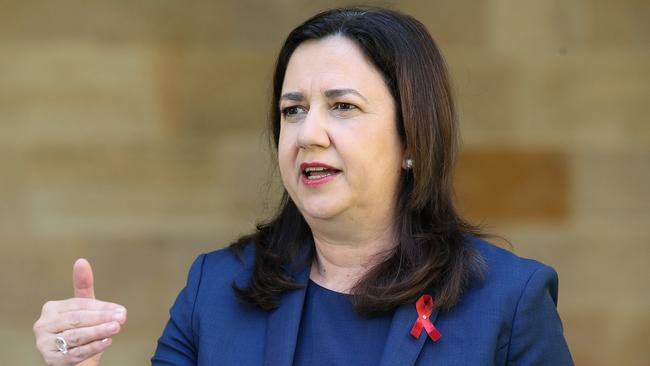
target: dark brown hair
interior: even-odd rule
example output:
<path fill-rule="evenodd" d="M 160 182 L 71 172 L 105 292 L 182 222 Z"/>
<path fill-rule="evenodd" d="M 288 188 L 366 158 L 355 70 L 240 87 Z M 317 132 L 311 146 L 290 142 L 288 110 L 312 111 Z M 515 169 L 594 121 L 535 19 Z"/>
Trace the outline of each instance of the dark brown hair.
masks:
<path fill-rule="evenodd" d="M 276 151 L 279 138 L 281 116 L 278 105 L 287 65 L 292 54 L 303 41 L 333 36 L 342 36 L 354 41 L 381 73 L 395 101 L 398 131 L 408 157 L 413 159 L 412 171 L 402 170 L 396 213 L 399 243 L 387 255 L 385 260 L 372 268 L 352 289 L 354 307 L 360 314 L 373 315 L 389 311 L 402 304 L 415 301 L 423 292 L 432 290 L 438 306 L 449 309 L 455 305 L 471 278 L 480 277 L 482 269 L 480 257 L 467 243 L 469 235 L 478 235 L 478 230 L 461 219 L 454 207 L 452 177 L 458 142 L 458 127 L 448 75 L 443 57 L 425 27 L 412 17 L 390 10 L 375 8 L 341 8 L 323 12 L 312 17 L 289 34 L 278 56 L 273 81 L 273 92 L 270 109 L 270 128 Z M 256 232 L 241 239 L 230 247 L 237 253 L 250 241 L 255 242 L 256 256 L 250 282 L 246 288 L 233 287 L 241 301 L 258 305 L 264 309 L 276 308 L 283 292 L 302 287 L 291 278 L 291 272 L 307 268 L 313 258 L 313 240 L 310 228 L 285 190 L 278 212 L 273 219 L 258 226 Z"/>

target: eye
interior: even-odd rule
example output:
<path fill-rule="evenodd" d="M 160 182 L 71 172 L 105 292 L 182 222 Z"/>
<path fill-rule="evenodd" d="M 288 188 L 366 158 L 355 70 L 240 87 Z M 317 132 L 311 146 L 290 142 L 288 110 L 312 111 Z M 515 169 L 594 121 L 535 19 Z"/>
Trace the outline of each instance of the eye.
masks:
<path fill-rule="evenodd" d="M 306 113 L 306 109 L 304 107 L 295 105 L 297 106 L 289 106 L 282 109 L 281 108 L 281 113 L 283 117 L 288 118 L 290 118 L 302 113 Z"/>
<path fill-rule="evenodd" d="M 333 107 L 334 110 L 345 111 L 356 109 L 358 108 L 354 105 L 349 103 L 339 102 L 340 103 L 335 103 Z"/>

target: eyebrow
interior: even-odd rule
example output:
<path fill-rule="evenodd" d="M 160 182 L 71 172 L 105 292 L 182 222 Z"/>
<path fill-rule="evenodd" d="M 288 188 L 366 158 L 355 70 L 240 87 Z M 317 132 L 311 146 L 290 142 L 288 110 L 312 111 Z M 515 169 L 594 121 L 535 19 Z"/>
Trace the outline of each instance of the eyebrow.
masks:
<path fill-rule="evenodd" d="M 352 94 L 356 95 L 361 98 L 365 101 L 367 102 L 367 99 L 360 93 L 356 90 L 354 89 L 331 89 L 324 92 L 325 96 L 329 98 L 339 97 L 348 94 Z"/>
<path fill-rule="evenodd" d="M 303 101 L 301 100 L 304 100 L 304 96 L 302 93 L 298 92 L 290 92 L 283 94 L 280 98 L 280 100 Z"/>
<path fill-rule="evenodd" d="M 331 98 L 339 97 L 348 94 L 353 94 L 361 98 L 367 102 L 367 99 L 360 93 L 354 89 L 347 88 L 345 89 L 330 89 L 325 91 L 324 94 L 326 97 Z M 303 101 L 305 99 L 303 94 L 300 92 L 289 92 L 284 94 L 280 98 L 280 100 Z"/>

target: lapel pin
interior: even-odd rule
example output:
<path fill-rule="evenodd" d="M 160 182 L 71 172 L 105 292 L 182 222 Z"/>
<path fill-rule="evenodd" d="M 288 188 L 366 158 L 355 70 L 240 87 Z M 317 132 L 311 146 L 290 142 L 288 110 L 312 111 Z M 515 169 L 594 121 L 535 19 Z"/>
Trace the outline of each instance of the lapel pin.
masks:
<path fill-rule="evenodd" d="M 434 342 L 439 340 L 441 338 L 441 334 L 434 326 L 430 319 L 433 309 L 433 301 L 431 295 L 423 295 L 416 301 L 416 306 L 418 317 L 414 325 L 411 330 L 411 335 L 417 339 L 420 335 L 423 328 L 424 328 L 429 336 Z"/>

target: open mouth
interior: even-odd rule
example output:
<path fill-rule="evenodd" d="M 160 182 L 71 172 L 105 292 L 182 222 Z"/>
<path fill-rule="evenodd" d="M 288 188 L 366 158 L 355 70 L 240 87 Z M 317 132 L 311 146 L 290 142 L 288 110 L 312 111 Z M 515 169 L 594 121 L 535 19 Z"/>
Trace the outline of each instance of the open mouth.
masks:
<path fill-rule="evenodd" d="M 334 178 L 342 172 L 335 168 L 325 164 L 321 163 L 302 163 L 301 166 L 302 180 L 305 185 L 310 186 L 315 186 L 323 184 L 329 181 Z"/>
<path fill-rule="evenodd" d="M 339 170 L 326 168 L 321 166 L 319 167 L 308 167 L 303 170 L 303 175 L 306 179 L 313 180 L 321 179 L 338 173 L 341 171 Z"/>

